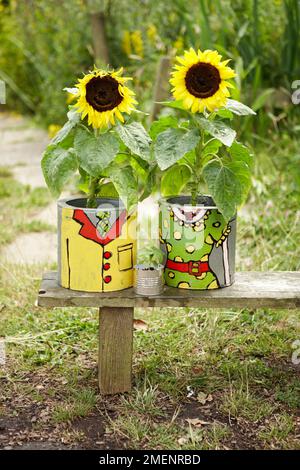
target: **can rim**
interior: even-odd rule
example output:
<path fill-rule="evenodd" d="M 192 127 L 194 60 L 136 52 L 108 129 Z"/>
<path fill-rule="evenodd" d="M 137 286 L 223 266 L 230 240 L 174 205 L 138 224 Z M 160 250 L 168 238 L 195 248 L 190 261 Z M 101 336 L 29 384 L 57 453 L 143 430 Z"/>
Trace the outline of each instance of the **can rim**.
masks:
<path fill-rule="evenodd" d="M 80 205 L 80 201 L 87 201 L 87 198 L 81 197 L 76 197 L 72 198 L 68 197 L 57 201 L 57 206 L 60 208 L 68 208 L 76 210 L 83 210 L 86 212 L 92 212 L 97 211 L 102 208 L 103 204 L 108 204 L 105 207 L 106 210 L 115 211 L 120 210 L 124 210 L 125 206 L 120 198 L 107 197 L 103 198 L 96 198 L 97 201 L 101 201 L 101 204 L 94 208 L 85 207 L 84 204 Z M 71 204 L 70 201 L 74 201 L 74 204 Z"/>
<path fill-rule="evenodd" d="M 215 209 L 219 210 L 218 209 L 218 207 L 214 204 L 215 205 L 196 204 L 198 205 L 187 204 L 183 204 L 178 201 L 179 202 L 170 202 L 170 200 L 175 199 L 186 198 L 190 198 L 190 196 L 182 195 L 176 195 L 174 196 L 169 196 L 164 198 L 160 198 L 159 203 L 159 205 L 167 205 L 173 207 L 183 206 L 187 208 L 204 208 L 208 210 Z M 211 195 L 203 194 L 202 196 L 207 198 L 212 199 Z"/>

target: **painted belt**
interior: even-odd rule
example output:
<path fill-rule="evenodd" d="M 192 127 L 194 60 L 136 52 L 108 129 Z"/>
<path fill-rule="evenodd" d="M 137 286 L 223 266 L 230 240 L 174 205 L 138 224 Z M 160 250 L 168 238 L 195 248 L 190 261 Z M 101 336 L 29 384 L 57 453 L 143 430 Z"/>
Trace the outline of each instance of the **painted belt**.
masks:
<path fill-rule="evenodd" d="M 208 262 L 195 261 L 183 262 L 178 262 L 170 260 L 167 260 L 166 267 L 166 268 L 184 273 L 188 273 L 188 274 L 196 276 L 200 276 L 203 273 L 210 271 L 209 265 Z"/>

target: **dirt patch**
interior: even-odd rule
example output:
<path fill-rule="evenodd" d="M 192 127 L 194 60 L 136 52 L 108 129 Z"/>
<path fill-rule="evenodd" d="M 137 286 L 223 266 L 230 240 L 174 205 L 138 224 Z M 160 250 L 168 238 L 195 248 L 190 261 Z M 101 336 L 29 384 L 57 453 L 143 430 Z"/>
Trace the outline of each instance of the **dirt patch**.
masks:
<path fill-rule="evenodd" d="M 261 445 L 256 437 L 256 428 L 259 427 L 252 424 L 254 423 L 248 423 L 244 420 L 237 420 L 234 418 L 229 419 L 229 417 L 221 413 L 218 409 L 217 400 L 201 407 L 197 401 L 194 400 L 182 404 L 181 412 L 179 413 L 178 418 L 183 424 L 186 424 L 187 420 L 198 420 L 201 422 L 210 424 L 203 424 L 203 429 L 210 429 L 212 425 L 225 425 L 229 431 L 231 435 L 228 439 L 224 438 L 222 441 L 224 446 L 234 450 L 261 449 Z"/>
<path fill-rule="evenodd" d="M 34 441 L 30 442 L 26 442 L 20 446 L 14 447 L 14 450 L 67 450 L 72 448 L 72 447 L 61 444 L 56 443 L 47 441 L 42 442 L 38 441 Z"/>

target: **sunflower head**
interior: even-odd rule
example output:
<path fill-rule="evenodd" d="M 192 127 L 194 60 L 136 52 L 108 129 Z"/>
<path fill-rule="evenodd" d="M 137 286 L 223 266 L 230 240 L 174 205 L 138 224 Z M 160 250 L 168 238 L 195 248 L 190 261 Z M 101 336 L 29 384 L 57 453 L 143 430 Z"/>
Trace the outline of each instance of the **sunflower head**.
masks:
<path fill-rule="evenodd" d="M 81 79 L 79 79 L 76 86 L 78 90 L 76 107 L 82 118 L 88 117 L 88 124 L 95 128 L 105 128 L 110 124 L 115 125 L 115 117 L 124 123 L 123 113 L 129 114 L 135 109 L 134 105 L 138 103 L 134 98 L 134 92 L 124 84 L 130 79 L 122 76 L 122 69 L 116 72 L 109 72 L 96 69 L 87 74 Z"/>
<path fill-rule="evenodd" d="M 184 56 L 175 58 L 179 64 L 175 65 L 170 82 L 173 86 L 172 92 L 175 99 L 182 101 L 183 105 L 186 109 L 190 109 L 193 113 L 198 112 L 202 112 L 206 109 L 212 111 L 225 105 L 230 93 L 227 89 L 234 86 L 226 80 L 234 77 L 235 73 L 231 68 L 227 66 L 228 60 L 222 62 L 222 56 L 216 51 L 206 50 L 202 53 L 199 49 L 197 53 L 192 47 L 189 51 L 185 51 Z"/>

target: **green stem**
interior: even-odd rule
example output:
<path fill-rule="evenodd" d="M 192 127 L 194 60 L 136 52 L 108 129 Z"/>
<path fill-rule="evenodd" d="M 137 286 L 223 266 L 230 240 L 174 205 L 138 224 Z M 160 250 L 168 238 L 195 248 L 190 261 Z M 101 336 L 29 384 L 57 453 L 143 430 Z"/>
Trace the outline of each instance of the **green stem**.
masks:
<path fill-rule="evenodd" d="M 202 130 L 203 129 L 200 129 L 201 137 L 199 142 L 195 150 L 196 158 L 194 166 L 193 177 L 191 184 L 191 205 L 195 206 L 197 204 L 199 189 L 199 183 L 202 171 L 202 163 L 201 159 L 202 155 L 202 150 L 204 146 L 204 134 Z"/>
<path fill-rule="evenodd" d="M 97 188 L 99 181 L 99 179 L 90 177 L 90 181 L 89 188 L 89 192 L 87 200 L 87 207 L 89 208 L 93 208 L 97 207 L 96 194 Z"/>

